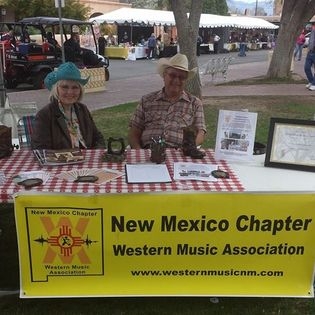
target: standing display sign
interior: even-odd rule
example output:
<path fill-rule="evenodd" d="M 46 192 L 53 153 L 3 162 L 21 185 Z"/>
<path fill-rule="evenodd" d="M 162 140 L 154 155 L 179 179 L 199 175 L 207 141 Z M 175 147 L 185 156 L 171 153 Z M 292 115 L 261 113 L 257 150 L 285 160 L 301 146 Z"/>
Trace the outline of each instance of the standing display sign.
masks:
<path fill-rule="evenodd" d="M 314 238 L 315 234 L 314 209 L 315 195 L 304 193 L 165 193 L 147 193 L 92 195 L 80 194 L 31 194 L 23 193 L 14 197 L 19 250 L 21 287 L 20 296 L 24 298 L 45 297 L 101 296 L 260 296 L 313 297 L 313 271 L 315 256 Z"/>
<path fill-rule="evenodd" d="M 253 113 L 246 111 L 238 111 L 220 110 L 219 112 L 215 151 L 215 155 L 216 159 L 228 160 L 249 161 L 253 159 L 254 145 L 256 128 L 257 118 L 257 113 Z"/>
<path fill-rule="evenodd" d="M 55 6 L 56 8 L 61 7 L 65 7 L 65 0 L 55 0 Z"/>

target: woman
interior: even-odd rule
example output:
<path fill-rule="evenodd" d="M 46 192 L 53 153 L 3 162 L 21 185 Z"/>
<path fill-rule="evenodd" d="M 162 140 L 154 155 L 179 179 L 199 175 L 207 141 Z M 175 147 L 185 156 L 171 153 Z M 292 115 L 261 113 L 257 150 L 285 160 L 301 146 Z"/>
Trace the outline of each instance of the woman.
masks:
<path fill-rule="evenodd" d="M 300 61 L 301 60 L 302 52 L 306 38 L 305 40 L 305 33 L 303 29 L 301 33 L 298 37 L 296 41 L 294 53 L 294 60 L 295 60 L 297 56 L 299 58 L 296 60 Z"/>
<path fill-rule="evenodd" d="M 43 108 L 36 114 L 31 142 L 32 149 L 52 149 L 57 150 L 62 149 L 77 148 L 92 149 L 105 147 L 105 143 L 104 138 L 97 128 L 89 111 L 86 105 L 80 103 L 83 96 L 83 86 L 88 82 L 89 78 L 82 78 L 79 69 L 70 61 L 59 66 L 58 69 L 48 74 L 44 81 L 46 87 L 51 91 L 50 98 L 50 103 Z"/>

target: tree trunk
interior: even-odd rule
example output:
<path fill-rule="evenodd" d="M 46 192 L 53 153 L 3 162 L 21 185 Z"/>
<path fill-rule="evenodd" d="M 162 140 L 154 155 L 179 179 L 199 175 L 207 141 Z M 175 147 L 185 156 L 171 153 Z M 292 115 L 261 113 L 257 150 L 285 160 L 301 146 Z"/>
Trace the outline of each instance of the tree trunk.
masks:
<path fill-rule="evenodd" d="M 199 28 L 200 19 L 202 8 L 202 0 L 197 0 L 191 1 L 191 4 L 189 12 L 189 17 L 187 16 L 187 12 L 185 8 L 183 0 L 171 0 L 171 5 L 174 15 L 177 29 L 178 37 L 178 41 L 181 53 L 186 55 L 188 59 L 190 69 L 198 67 L 196 52 L 197 39 Z M 186 87 L 187 91 L 200 98 L 202 97 L 201 88 L 201 83 L 200 81 L 199 70 L 196 75 L 192 79 L 187 82 Z"/>
<path fill-rule="evenodd" d="M 280 27 L 277 40 L 276 41 L 276 45 L 269 67 L 267 74 L 267 78 L 288 78 L 292 76 L 290 71 L 293 53 L 296 39 L 302 30 L 305 23 L 314 15 L 315 9 L 315 0 L 285 0 L 284 3 L 280 23 Z"/>

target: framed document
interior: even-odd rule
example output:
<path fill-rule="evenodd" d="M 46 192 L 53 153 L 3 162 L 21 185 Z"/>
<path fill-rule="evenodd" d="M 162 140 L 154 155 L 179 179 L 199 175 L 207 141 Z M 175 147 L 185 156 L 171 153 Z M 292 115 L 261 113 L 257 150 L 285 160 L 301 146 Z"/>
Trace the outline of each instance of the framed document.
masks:
<path fill-rule="evenodd" d="M 269 132 L 265 161 L 265 166 L 270 167 L 284 168 L 291 169 L 315 172 L 315 121 L 309 120 L 278 118 L 271 118 Z"/>

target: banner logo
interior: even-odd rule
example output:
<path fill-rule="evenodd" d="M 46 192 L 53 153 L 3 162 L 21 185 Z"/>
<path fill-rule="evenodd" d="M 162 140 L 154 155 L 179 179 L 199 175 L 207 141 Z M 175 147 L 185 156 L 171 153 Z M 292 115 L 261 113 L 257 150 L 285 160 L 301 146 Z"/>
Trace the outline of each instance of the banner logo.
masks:
<path fill-rule="evenodd" d="M 103 274 L 104 270 L 104 264 L 102 252 L 103 245 L 102 218 L 102 209 L 76 209 L 72 208 L 44 209 L 25 208 L 28 226 L 27 227 L 29 239 L 31 273 L 34 281 L 47 281 L 49 276 L 78 276 L 98 274 L 97 275 Z"/>

